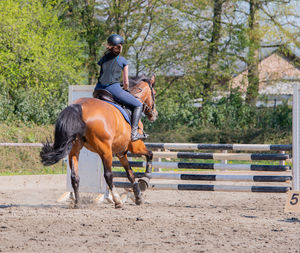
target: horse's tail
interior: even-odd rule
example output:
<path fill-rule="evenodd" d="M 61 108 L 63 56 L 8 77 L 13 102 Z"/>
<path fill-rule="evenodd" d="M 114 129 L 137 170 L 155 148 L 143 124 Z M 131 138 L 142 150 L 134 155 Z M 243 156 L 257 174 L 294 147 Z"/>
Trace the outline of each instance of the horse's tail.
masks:
<path fill-rule="evenodd" d="M 48 140 L 43 145 L 43 147 L 40 153 L 41 161 L 43 165 L 47 166 L 52 165 L 56 163 L 66 156 L 71 150 L 72 146 L 72 142 L 77 138 L 82 138 L 85 133 L 86 125 L 82 118 L 82 110 L 81 105 L 77 104 L 73 104 L 66 107 L 59 115 L 55 125 L 55 136 L 54 143 L 50 144 Z"/>

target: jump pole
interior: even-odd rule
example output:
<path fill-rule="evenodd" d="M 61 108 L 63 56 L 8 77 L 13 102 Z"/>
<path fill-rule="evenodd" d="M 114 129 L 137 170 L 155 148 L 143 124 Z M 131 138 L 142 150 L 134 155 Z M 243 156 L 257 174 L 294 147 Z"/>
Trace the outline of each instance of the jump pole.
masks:
<path fill-rule="evenodd" d="M 153 168 L 158 168 L 181 169 L 197 169 L 220 170 L 237 170 L 260 171 L 285 171 L 290 170 L 290 166 L 282 165 L 273 165 L 239 164 L 232 164 L 210 163 L 198 163 L 178 162 L 153 162 L 152 165 Z M 146 162 L 144 161 L 131 161 L 129 163 L 131 167 L 141 167 L 145 168 L 146 166 Z M 122 167 L 121 163 L 118 161 L 113 161 L 112 165 L 114 166 L 112 167 Z"/>
<path fill-rule="evenodd" d="M 150 183 L 148 189 L 157 190 L 177 190 L 200 191 L 212 191 L 235 192 L 251 192 L 272 193 L 285 193 L 289 191 L 291 187 L 285 186 L 244 186 L 222 185 L 199 184 L 176 184 Z M 127 182 L 114 182 L 114 186 L 121 188 L 131 188 L 131 183 Z"/>
<path fill-rule="evenodd" d="M 238 153 L 208 153 L 186 152 L 155 152 L 154 150 L 153 154 L 153 158 L 162 158 L 195 159 L 201 159 L 222 160 L 240 160 L 255 161 L 268 160 L 279 161 L 286 160 L 291 158 L 290 155 L 286 154 L 260 154 Z M 141 155 L 131 154 L 133 153 L 127 153 L 128 157 L 141 157 Z"/>
<path fill-rule="evenodd" d="M 274 176 L 264 175 L 232 175 L 210 174 L 198 174 L 176 173 L 154 173 L 156 172 L 152 173 L 152 179 L 156 179 L 179 180 L 189 180 L 194 181 L 192 180 L 203 181 L 221 181 L 256 182 L 284 182 L 291 181 L 293 177 L 289 176 L 282 176 L 278 175 Z M 127 178 L 126 173 L 124 172 L 113 172 L 113 176 L 116 178 Z M 144 173 L 140 173 L 136 172 L 134 174 L 136 178 L 142 178 L 144 177 Z"/>
<path fill-rule="evenodd" d="M 292 149 L 292 145 L 286 144 L 288 145 L 272 144 L 217 144 L 185 143 L 145 143 L 148 149 L 157 149 L 180 150 L 221 150 L 244 151 L 291 151 Z"/>

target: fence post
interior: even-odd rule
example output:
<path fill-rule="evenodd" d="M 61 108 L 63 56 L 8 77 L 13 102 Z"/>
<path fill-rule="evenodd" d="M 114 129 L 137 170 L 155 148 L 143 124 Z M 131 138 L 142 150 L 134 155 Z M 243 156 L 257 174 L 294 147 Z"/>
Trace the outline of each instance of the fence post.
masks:
<path fill-rule="evenodd" d="M 160 172 L 163 170 L 160 168 L 154 168 L 154 172 Z M 160 158 L 155 158 L 152 160 L 156 161 L 161 162 L 161 158 L 159 157 Z M 162 149 L 157 149 L 158 152 L 162 151 Z"/>
<path fill-rule="evenodd" d="M 221 163 L 223 164 L 227 164 L 227 160 L 222 160 Z M 222 153 L 228 153 L 228 151 L 227 150 L 223 150 Z"/>
<path fill-rule="evenodd" d="M 285 163 L 286 165 L 285 160 L 280 160 L 279 163 L 279 165 L 285 165 Z M 279 153 L 284 154 L 285 154 L 285 151 L 282 151 Z"/>
<path fill-rule="evenodd" d="M 300 165 L 299 161 L 300 139 L 300 121 L 299 123 L 300 117 L 299 118 L 300 108 L 300 93 L 299 86 L 300 85 L 296 84 L 294 85 L 293 94 L 293 136 L 292 140 L 293 144 L 292 150 L 293 154 L 293 190 L 295 190 L 299 191 L 300 189 Z"/>

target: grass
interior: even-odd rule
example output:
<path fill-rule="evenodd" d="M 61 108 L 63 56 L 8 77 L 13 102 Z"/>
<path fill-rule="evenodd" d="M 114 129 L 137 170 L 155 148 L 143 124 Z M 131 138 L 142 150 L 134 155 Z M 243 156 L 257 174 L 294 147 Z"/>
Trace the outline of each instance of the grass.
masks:
<path fill-rule="evenodd" d="M 42 169 L 31 171 L 33 170 L 22 169 L 24 170 L 3 170 L 0 172 L 0 176 L 7 176 L 24 175 L 42 175 L 59 174 L 65 174 L 66 172 L 67 171 L 63 168 L 57 169 L 59 168 L 40 168 Z"/>
<path fill-rule="evenodd" d="M 49 167 L 45 167 L 41 164 L 39 155 L 41 148 L 37 147 L 0 147 L 0 175 L 16 175 L 55 174 L 59 174 L 63 173 L 62 168 L 62 163 L 57 164 Z M 15 123 L 14 125 L 2 123 L 0 126 L 0 143 L 41 143 L 51 136 L 53 132 L 53 125 L 45 126 L 40 126 L 29 124 L 19 123 Z"/>
<path fill-rule="evenodd" d="M 62 174 L 62 163 L 60 162 L 54 165 L 49 167 L 45 167 L 41 164 L 39 156 L 40 148 L 34 147 L 0 147 L 0 156 L 4 159 L 0 159 L 0 175 L 23 175 L 46 174 Z"/>

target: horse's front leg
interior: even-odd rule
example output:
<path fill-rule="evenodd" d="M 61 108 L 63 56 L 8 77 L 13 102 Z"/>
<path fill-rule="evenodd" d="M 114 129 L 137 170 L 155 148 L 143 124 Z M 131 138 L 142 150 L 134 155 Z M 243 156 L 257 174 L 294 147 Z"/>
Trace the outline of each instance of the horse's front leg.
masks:
<path fill-rule="evenodd" d="M 121 163 L 125 169 L 126 171 L 127 177 L 131 183 L 132 185 L 133 190 L 135 197 L 135 201 L 136 205 L 139 205 L 143 203 L 142 194 L 139 184 L 135 181 L 135 177 L 131 167 L 127 158 L 127 155 L 125 154 L 123 155 L 118 155 L 118 157 Z"/>
<path fill-rule="evenodd" d="M 153 152 L 148 150 L 147 149 L 148 153 L 146 155 L 145 153 L 146 159 L 146 165 L 145 176 L 150 179 L 152 178 L 152 168 Z"/>
<path fill-rule="evenodd" d="M 120 208 L 124 205 L 123 204 L 115 186 L 113 184 L 112 164 L 112 154 L 111 149 L 112 148 L 108 147 L 104 150 L 106 151 L 102 154 L 98 154 L 101 156 L 104 169 L 104 177 L 109 188 L 111 192 L 113 200 L 115 204 L 115 208 Z"/>
<path fill-rule="evenodd" d="M 146 163 L 145 176 L 149 179 L 153 178 L 152 177 L 152 165 L 153 155 L 152 151 L 148 150 L 145 145 L 143 141 L 139 140 L 138 141 L 132 142 L 130 143 L 129 147 L 129 151 L 134 154 L 138 154 L 143 155 L 146 157 Z"/>
<path fill-rule="evenodd" d="M 74 191 L 75 199 L 74 208 L 78 207 L 79 203 L 79 184 L 80 180 L 78 170 L 78 164 L 80 151 L 83 145 L 82 141 L 78 139 L 75 140 L 77 141 L 74 141 L 72 148 L 69 154 L 69 164 L 71 171 L 71 183 Z"/>

